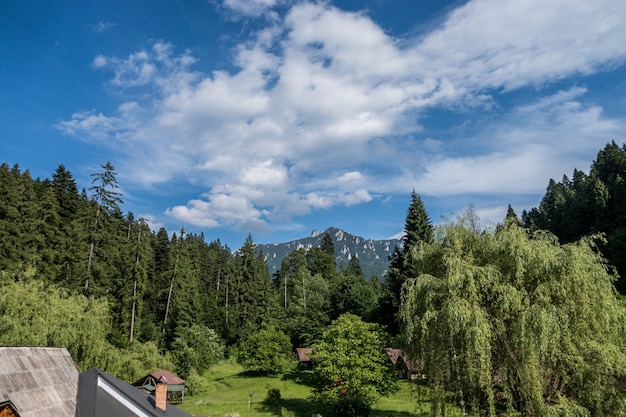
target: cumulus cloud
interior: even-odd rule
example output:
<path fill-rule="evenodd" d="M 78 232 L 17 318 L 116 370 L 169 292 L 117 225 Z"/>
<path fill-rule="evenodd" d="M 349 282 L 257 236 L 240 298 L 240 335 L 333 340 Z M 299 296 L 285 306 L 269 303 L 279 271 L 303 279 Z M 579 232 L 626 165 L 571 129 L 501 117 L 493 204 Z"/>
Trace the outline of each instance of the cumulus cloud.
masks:
<path fill-rule="evenodd" d="M 625 7 L 619 2 L 604 0 L 590 4 L 560 0 L 552 1 L 472 0 L 453 10 L 440 25 L 414 39 L 395 39 L 364 13 L 346 12 L 326 3 L 299 2 L 233 49 L 232 64 L 238 70 L 203 73 L 194 70 L 194 55 L 162 41 L 124 57 L 96 55 L 91 67 L 112 73 L 110 84 L 136 97 L 120 105 L 116 113 L 79 112 L 56 125 L 63 132 L 131 150 L 119 169 L 144 186 L 154 186 L 174 178 L 186 178 L 207 190 L 200 198 L 168 208 L 167 214 L 187 223 L 209 228 L 218 226 L 267 228 L 290 223 L 293 217 L 339 205 L 351 206 L 373 200 L 372 195 L 406 191 L 412 187 L 429 196 L 461 193 L 527 192 L 543 188 L 548 175 L 582 158 L 624 127 L 624 121 L 605 118 L 600 107 L 584 100 L 586 90 L 578 86 L 505 111 L 499 109 L 499 95 L 523 88 L 539 89 L 577 74 L 590 74 L 622 64 L 626 55 Z M 442 137 L 420 137 L 426 114 L 432 110 L 493 112 L 498 118 L 476 126 L 469 118 Z M 278 0 L 225 0 L 223 6 L 250 17 L 289 4 Z"/>
<path fill-rule="evenodd" d="M 601 107 L 580 101 L 586 92 L 583 88 L 575 87 L 538 99 L 531 103 L 513 109 L 501 120 L 490 124 L 476 133 L 476 138 L 470 146 L 486 149 L 484 153 L 474 154 L 466 152 L 464 156 L 448 156 L 444 155 L 425 163 L 426 173 L 416 181 L 416 187 L 423 193 L 436 196 L 460 194 L 529 194 L 545 188 L 548 178 L 559 180 L 563 174 L 570 174 L 573 168 L 583 169 L 590 164 L 590 158 L 612 138 L 620 135 L 626 125 L 626 120 L 604 118 Z"/>

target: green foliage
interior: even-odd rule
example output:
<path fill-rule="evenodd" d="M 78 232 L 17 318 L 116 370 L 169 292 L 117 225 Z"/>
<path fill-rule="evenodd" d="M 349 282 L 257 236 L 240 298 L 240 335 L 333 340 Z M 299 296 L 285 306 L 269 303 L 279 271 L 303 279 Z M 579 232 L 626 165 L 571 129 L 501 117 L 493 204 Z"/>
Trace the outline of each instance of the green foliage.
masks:
<path fill-rule="evenodd" d="M 324 327 L 330 323 L 331 300 L 329 283 L 320 273 L 313 275 L 307 264 L 306 253 L 302 248 L 293 252 L 284 258 L 280 269 L 277 274 L 277 282 L 280 287 L 280 291 L 283 302 L 285 317 L 284 323 L 285 329 L 293 343 L 297 346 L 309 346 L 316 338 L 320 336 Z"/>
<path fill-rule="evenodd" d="M 334 317 L 338 317 L 345 313 L 350 313 L 356 315 L 365 320 L 370 319 L 378 305 L 378 296 L 373 285 L 369 282 L 361 275 L 353 275 L 347 274 L 340 277 L 332 288 L 332 296 Z"/>
<path fill-rule="evenodd" d="M 108 306 L 105 300 L 90 300 L 82 296 L 71 296 L 56 288 L 45 286 L 43 281 L 33 280 L 13 282 L 4 284 L 0 296 L 0 344 L 22 346 L 49 346 L 66 347 L 74 359 L 79 369 L 85 369 L 98 363 L 106 362 L 106 357 L 110 347 L 106 341 L 109 328 Z"/>
<path fill-rule="evenodd" d="M 331 410 L 336 406 L 360 403 L 369 406 L 381 396 L 388 395 L 395 389 L 397 382 L 396 374 L 384 350 L 384 337 L 378 325 L 364 322 L 357 316 L 350 314 L 343 314 L 326 329 L 320 342 L 315 345 L 315 353 L 312 359 L 315 365 L 314 372 L 316 380 L 313 396 L 314 400 L 325 408 Z M 344 404 L 345 398 L 350 400 Z"/>
<path fill-rule="evenodd" d="M 66 347 L 80 371 L 94 367 L 98 367 L 128 381 L 132 381 L 155 369 L 172 366 L 167 358 L 161 355 L 154 343 L 139 344 L 135 343 L 126 349 L 117 349 L 106 340 L 110 327 L 108 304 L 104 299 L 88 299 L 81 295 L 69 295 L 64 291 L 53 286 L 46 286 L 42 281 L 34 279 L 3 284 L 0 296 L 0 345 Z"/>
<path fill-rule="evenodd" d="M 236 253 L 234 263 L 235 271 L 231 287 L 230 297 L 232 301 L 229 312 L 229 333 L 231 342 L 235 342 L 251 333 L 256 331 L 266 325 L 273 324 L 279 310 L 278 297 L 272 284 L 262 252 L 256 255 L 256 246 L 250 234 L 243 245 Z"/>
<path fill-rule="evenodd" d="M 279 415 L 282 417 L 295 417 L 296 415 L 294 412 L 289 410 L 284 407 L 282 407 Z"/>
<path fill-rule="evenodd" d="M 209 392 L 210 388 L 209 384 L 206 378 L 199 374 L 195 369 L 191 369 L 191 370 L 185 379 L 185 389 L 187 394 L 191 396 L 200 396 L 205 394 Z"/>
<path fill-rule="evenodd" d="M 598 152 L 596 159 L 592 164 L 588 175 L 576 168 L 570 178 L 565 174 L 560 182 L 550 179 L 545 194 L 538 207 L 522 214 L 524 225 L 529 228 L 547 230 L 555 234 L 562 243 L 571 243 L 584 236 L 601 232 L 605 234 L 607 240 L 600 245 L 602 251 L 621 276 L 626 278 L 626 258 L 622 255 L 626 249 L 626 180 L 626 145 L 619 146 L 613 141 Z M 620 278 L 616 283 L 617 290 L 626 293 L 626 279 Z"/>
<path fill-rule="evenodd" d="M 271 409 L 275 409 L 281 405 L 282 399 L 280 389 L 275 387 L 268 389 L 265 399 L 263 400 L 263 404 Z"/>
<path fill-rule="evenodd" d="M 407 211 L 404 229 L 405 234 L 402 249 L 396 247 L 389 259 L 389 270 L 386 276 L 386 282 L 383 288 L 378 311 L 379 322 L 386 325 L 389 333 L 397 336 L 400 332 L 398 317 L 402 286 L 407 279 L 415 277 L 417 272 L 413 269 L 411 254 L 412 250 L 420 245 L 432 242 L 433 238 L 433 228 L 420 196 L 414 190 L 411 194 L 411 202 Z"/>
<path fill-rule="evenodd" d="M 366 417 L 370 416 L 372 409 L 370 404 L 362 399 L 351 397 L 346 398 L 341 398 L 336 401 L 332 406 L 331 411 L 332 415 L 339 417 L 345 416 L 348 417 Z"/>
<path fill-rule="evenodd" d="M 426 211 L 420 196 L 414 191 L 411 192 L 411 203 L 409 206 L 407 213 L 404 230 L 406 234 L 403 240 L 404 242 L 404 252 L 406 253 L 421 242 L 430 243 L 433 238 L 433 228 L 429 217 Z"/>
<path fill-rule="evenodd" d="M 309 401 L 311 389 L 309 382 L 310 373 L 291 373 L 273 376 L 245 373 L 240 365 L 233 361 L 221 361 L 203 375 L 208 387 L 204 394 L 196 394 L 187 399 L 188 390 L 185 395 L 185 401 L 177 406 L 192 415 L 199 416 L 224 416 L 238 412 L 241 416 L 272 417 L 279 415 L 285 417 L 304 417 L 319 416 L 322 411 Z M 398 382 L 400 389 L 388 397 L 383 397 L 373 406 L 372 417 L 396 417 L 405 416 L 425 417 L 429 409 L 428 403 L 415 404 L 413 390 L 414 384 L 406 380 Z M 269 388 L 279 389 L 281 394 L 281 405 L 276 409 L 270 409 L 263 403 Z M 461 415 L 451 411 L 449 417 L 456 417 Z M 251 408 L 248 408 L 248 400 L 251 400 Z"/>
<path fill-rule="evenodd" d="M 289 338 L 286 334 L 272 326 L 269 326 L 250 335 L 240 343 L 238 357 L 238 361 L 247 371 L 251 371 L 269 375 L 281 373 L 288 367 L 291 354 L 291 346 Z"/>
<path fill-rule="evenodd" d="M 156 343 L 152 342 L 141 343 L 133 342 L 129 347 L 121 349 L 111 349 L 109 354 L 117 360 L 104 365 L 101 368 L 125 381 L 133 382 L 144 376 L 148 373 L 158 369 L 173 369 L 173 365 L 169 357 L 160 352 Z"/>
<path fill-rule="evenodd" d="M 617 300 L 607 264 L 598 253 L 595 239 L 589 238 L 563 246 L 550 234 L 540 232 L 532 233 L 510 221 L 496 232 L 476 232 L 474 215 L 469 213 L 457 223 L 447 225 L 434 243 L 416 247 L 412 252 L 414 267 L 421 273 L 405 285 L 401 311 L 413 360 L 423 362 L 433 388 L 433 415 L 442 415 L 442 403 L 447 392 L 453 392 L 462 409 L 476 415 L 481 411 L 493 417 L 498 409 L 530 415 L 583 415 L 580 410 L 599 416 L 619 415 L 626 411 L 623 400 L 626 388 L 625 309 Z"/>
<path fill-rule="evenodd" d="M 198 324 L 194 324 L 189 327 L 183 328 L 179 331 L 179 335 L 172 344 L 170 349 L 177 372 L 181 377 L 186 378 L 193 370 L 201 374 L 224 357 L 224 352 L 225 348 L 223 342 L 214 330 Z"/>

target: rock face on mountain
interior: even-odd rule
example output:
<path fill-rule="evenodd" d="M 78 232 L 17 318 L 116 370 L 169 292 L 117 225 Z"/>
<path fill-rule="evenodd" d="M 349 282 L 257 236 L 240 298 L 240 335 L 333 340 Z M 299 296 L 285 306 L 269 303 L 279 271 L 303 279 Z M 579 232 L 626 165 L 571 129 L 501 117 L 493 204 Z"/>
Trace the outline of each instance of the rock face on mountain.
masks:
<path fill-rule="evenodd" d="M 319 246 L 325 234 L 329 234 L 333 241 L 335 250 L 335 258 L 338 266 L 347 265 L 351 256 L 357 256 L 366 278 L 370 279 L 375 273 L 381 279 L 388 268 L 389 258 L 396 246 L 401 247 L 402 243 L 400 239 L 377 240 L 367 239 L 353 235 L 341 229 L 331 227 L 322 232 L 312 231 L 311 236 L 285 243 L 263 244 L 258 244 L 256 248 L 264 253 L 270 274 L 273 274 L 280 269 L 283 258 L 293 251 L 301 248 L 308 249 Z"/>

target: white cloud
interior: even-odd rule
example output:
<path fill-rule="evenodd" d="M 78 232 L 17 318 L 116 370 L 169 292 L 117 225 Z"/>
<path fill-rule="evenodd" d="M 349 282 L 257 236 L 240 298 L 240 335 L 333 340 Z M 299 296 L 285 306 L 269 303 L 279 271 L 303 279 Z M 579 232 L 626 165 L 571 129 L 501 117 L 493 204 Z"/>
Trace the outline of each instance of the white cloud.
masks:
<path fill-rule="evenodd" d="M 602 110 L 599 106 L 578 101 L 587 90 L 575 87 L 537 100 L 513 110 L 501 120 L 489 124 L 477 132 L 471 146 L 487 148 L 487 152 L 453 157 L 444 156 L 425 163 L 427 173 L 416 181 L 415 188 L 426 194 L 438 196 L 469 193 L 484 194 L 496 193 L 517 194 L 535 193 L 545 188 L 548 178 L 559 180 L 565 174 L 570 175 L 574 168 L 583 169 L 590 165 L 592 156 L 610 140 L 621 135 L 626 127 L 626 120 L 610 119 L 603 117 Z"/>
<path fill-rule="evenodd" d="M 93 68 L 98 69 L 106 66 L 108 61 L 107 62 L 107 58 L 102 55 L 99 55 L 95 57 L 92 63 Z"/>
<path fill-rule="evenodd" d="M 290 223 L 293 217 L 339 205 L 352 205 L 372 201 L 372 195 L 416 189 L 422 194 L 447 195 L 462 193 L 525 193 L 544 188 L 546 179 L 580 161 L 588 161 L 588 154 L 624 129 L 624 121 L 607 119 L 599 106 L 585 101 L 586 89 L 577 86 L 507 111 L 499 107 L 499 94 L 525 88 L 540 89 L 571 76 L 598 72 L 622 63 L 626 55 L 626 32 L 624 4 L 610 0 L 591 3 L 565 1 L 471 0 L 451 12 L 438 27 L 417 39 L 399 41 L 380 28 L 364 13 L 345 12 L 327 3 L 299 2 L 283 18 L 273 20 L 233 50 L 232 63 L 238 71 L 201 73 L 191 69 L 196 61 L 190 51 L 178 53 L 173 45 L 162 41 L 122 58 L 99 55 L 92 62 L 93 68 L 112 72 L 111 84 L 134 96 L 109 116 L 96 111 L 79 112 L 56 126 L 64 132 L 124 148 L 127 159 L 121 165 L 127 177 L 147 187 L 182 177 L 208 191 L 198 199 L 168 209 L 167 214 L 187 223 L 206 227 L 247 225 L 261 228 Z M 421 137 L 423 115 L 433 109 L 455 109 L 469 114 L 461 124 L 434 137 Z M 225 0 L 223 6 L 252 18 L 286 3 L 275 0 Z M 494 116 L 476 124 L 472 119 L 475 109 Z"/>
<path fill-rule="evenodd" d="M 92 26 L 92 30 L 97 33 L 102 33 L 116 26 L 116 23 L 100 21 L 96 24 Z"/>
<path fill-rule="evenodd" d="M 270 12 L 272 8 L 279 4 L 285 2 L 278 0 L 223 0 L 223 6 L 235 12 L 247 17 L 259 17 Z"/>
<path fill-rule="evenodd" d="M 267 160 L 245 168 L 240 172 L 239 179 L 243 185 L 252 186 L 274 188 L 281 188 L 285 186 L 288 178 L 287 168 L 283 166 L 276 166 L 272 160 Z"/>
<path fill-rule="evenodd" d="M 567 0 L 544 1 L 538 0 L 515 1 L 511 0 L 473 0 L 453 11 L 442 27 L 429 34 L 415 46 L 419 63 L 430 72 L 450 81 L 453 85 L 468 88 L 483 88 L 487 87 L 512 89 L 531 84 L 540 85 L 578 73 L 589 74 L 606 67 L 623 63 L 626 56 L 626 47 L 620 40 L 626 36 L 626 27 L 620 23 L 626 15 L 626 6 L 621 2 L 603 0 L 593 3 L 578 2 L 574 4 Z"/>
<path fill-rule="evenodd" d="M 353 182 L 362 180 L 363 176 L 360 172 L 356 171 L 350 171 L 352 172 L 347 172 L 340 176 L 337 180 L 340 182 Z"/>

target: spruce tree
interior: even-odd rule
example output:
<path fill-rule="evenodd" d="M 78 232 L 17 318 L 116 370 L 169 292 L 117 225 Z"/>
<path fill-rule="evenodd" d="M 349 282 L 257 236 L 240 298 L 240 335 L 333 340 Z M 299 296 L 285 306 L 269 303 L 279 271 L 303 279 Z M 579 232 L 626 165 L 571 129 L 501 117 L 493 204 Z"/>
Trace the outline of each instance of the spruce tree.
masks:
<path fill-rule="evenodd" d="M 257 254 L 256 246 L 250 234 L 243 245 L 237 252 L 235 256 L 235 279 L 231 287 L 234 315 L 229 315 L 234 319 L 231 325 L 231 337 L 237 339 L 256 331 L 264 325 L 270 324 L 277 310 L 277 303 L 278 299 L 275 294 L 266 264 L 262 253 Z"/>
<path fill-rule="evenodd" d="M 390 268 L 385 277 L 386 281 L 381 299 L 379 316 L 382 324 L 388 326 L 388 331 L 392 334 L 397 335 L 399 331 L 397 316 L 400 303 L 402 286 L 407 279 L 417 275 L 413 268 L 411 253 L 418 248 L 421 243 L 427 244 L 433 241 L 433 227 L 420 196 L 413 190 L 411 194 L 411 202 L 407 211 L 404 230 L 405 234 L 402 241 L 402 248 L 396 247 L 389 261 Z"/>
<path fill-rule="evenodd" d="M 93 229 L 89 250 L 84 288 L 85 294 L 89 293 L 89 279 L 93 274 L 92 269 L 94 258 L 96 242 L 100 234 L 99 225 L 101 212 L 105 215 L 113 215 L 119 212 L 118 203 L 122 203 L 121 194 L 115 191 L 119 187 L 117 181 L 115 174 L 115 168 L 108 162 L 100 167 L 104 170 L 100 173 L 92 174 L 93 180 L 90 189 L 93 193 L 93 200 L 96 208 L 94 218 Z"/>

